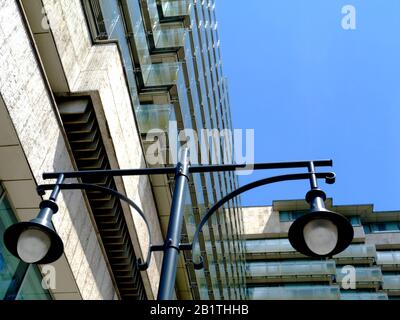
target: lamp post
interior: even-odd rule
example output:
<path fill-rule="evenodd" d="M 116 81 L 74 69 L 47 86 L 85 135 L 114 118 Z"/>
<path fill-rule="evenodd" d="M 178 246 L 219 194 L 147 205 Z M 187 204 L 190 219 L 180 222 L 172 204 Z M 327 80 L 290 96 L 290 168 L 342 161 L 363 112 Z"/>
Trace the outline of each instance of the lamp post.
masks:
<path fill-rule="evenodd" d="M 310 213 L 299 218 L 292 225 L 289 231 L 289 241 L 296 250 L 305 255 L 315 257 L 329 257 L 346 249 L 353 239 L 353 228 L 349 221 L 343 216 L 325 209 L 324 202 L 326 198 L 325 193 L 318 188 L 317 179 L 325 179 L 326 183 L 331 184 L 335 183 L 335 174 L 331 172 L 315 172 L 316 167 L 332 166 L 332 160 L 320 160 L 268 163 L 259 163 L 250 166 L 254 170 L 308 168 L 308 172 L 275 176 L 256 181 L 241 187 L 227 195 L 219 201 L 205 213 L 195 232 L 192 243 L 180 244 L 184 214 L 183 209 L 184 191 L 189 179 L 190 174 L 197 173 L 224 172 L 242 170 L 248 170 L 249 166 L 244 164 L 191 166 L 189 162 L 188 149 L 183 149 L 181 155 L 180 162 L 174 167 L 116 170 L 86 171 L 47 173 L 43 175 L 43 179 L 57 179 L 55 184 L 42 185 L 38 186 L 38 193 L 43 196 L 46 190 L 52 191 L 49 199 L 41 202 L 40 211 L 37 218 L 28 222 L 17 223 L 9 227 L 4 234 L 4 242 L 9 251 L 18 258 L 28 263 L 35 264 L 46 264 L 57 260 L 64 252 L 63 242 L 54 229 L 51 222 L 52 216 L 59 210 L 56 201 L 61 190 L 96 190 L 116 197 L 132 206 L 142 218 L 146 224 L 150 239 L 150 245 L 145 262 L 138 258 L 137 265 L 141 271 L 146 270 L 150 264 L 152 252 L 164 251 L 158 296 L 157 300 L 171 300 L 173 296 L 179 253 L 186 250 L 192 250 L 192 259 L 195 269 L 203 269 L 203 261 L 201 255 L 197 261 L 193 249 L 198 243 L 200 233 L 210 217 L 225 204 L 240 194 L 261 186 L 285 181 L 304 180 L 309 180 L 311 189 L 307 194 L 306 199 L 310 204 Z M 151 231 L 145 215 L 137 205 L 130 199 L 114 190 L 93 184 L 75 183 L 63 183 L 67 179 L 99 176 L 106 177 L 148 175 L 159 175 L 161 174 L 175 174 L 175 183 L 167 233 L 163 244 L 153 245 L 151 239 Z"/>

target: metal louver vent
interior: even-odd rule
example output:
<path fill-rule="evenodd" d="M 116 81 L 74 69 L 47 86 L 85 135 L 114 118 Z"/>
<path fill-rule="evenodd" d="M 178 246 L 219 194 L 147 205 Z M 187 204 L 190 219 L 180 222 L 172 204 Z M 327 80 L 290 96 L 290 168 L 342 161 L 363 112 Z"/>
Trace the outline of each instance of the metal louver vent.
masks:
<path fill-rule="evenodd" d="M 146 296 L 144 287 L 140 273 L 135 264 L 136 259 L 133 247 L 129 235 L 125 219 L 120 201 L 113 197 L 96 191 L 86 191 L 90 206 L 96 223 L 119 291 L 122 299 L 146 300 Z M 59 101 L 58 105 L 62 120 L 74 158 L 79 170 L 95 170 L 110 169 L 110 166 L 97 121 L 94 109 L 90 100 L 82 98 Z M 83 183 L 92 183 L 116 190 L 116 185 L 112 178 L 97 177 L 81 179 Z"/>

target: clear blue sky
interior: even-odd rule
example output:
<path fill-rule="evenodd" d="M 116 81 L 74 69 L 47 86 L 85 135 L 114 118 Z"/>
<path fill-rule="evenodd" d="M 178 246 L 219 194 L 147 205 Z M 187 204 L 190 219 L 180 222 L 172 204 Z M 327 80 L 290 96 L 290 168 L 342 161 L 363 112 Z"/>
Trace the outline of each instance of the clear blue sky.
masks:
<path fill-rule="evenodd" d="M 224 73 L 229 80 L 232 116 L 234 128 L 255 128 L 255 161 L 262 162 L 332 158 L 337 176 L 337 184 L 330 186 L 321 181 L 321 186 L 337 205 L 352 204 L 375 204 L 375 210 L 400 210 L 400 0 L 249 0 L 245 1 L 227 0 L 216 0 L 216 7 L 219 24 Z M 287 182 L 252 191 L 241 198 L 244 205 L 265 205 L 279 199 L 301 199 L 309 186 L 304 182 Z M 357 30 L 345 30 L 341 27 L 342 7 L 348 4 L 354 5 L 357 15 Z M 267 176 L 269 172 L 241 178 L 242 184 Z"/>

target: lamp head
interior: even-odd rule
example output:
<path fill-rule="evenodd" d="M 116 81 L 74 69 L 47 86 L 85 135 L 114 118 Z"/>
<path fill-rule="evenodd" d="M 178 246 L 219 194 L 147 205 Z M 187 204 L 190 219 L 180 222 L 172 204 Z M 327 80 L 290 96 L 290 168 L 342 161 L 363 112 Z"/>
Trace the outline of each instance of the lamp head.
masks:
<path fill-rule="evenodd" d="M 51 222 L 52 215 L 57 212 L 58 208 L 54 202 L 46 200 L 42 202 L 40 206 L 41 209 L 37 218 L 27 222 L 23 222 L 12 225 L 4 232 L 4 243 L 7 249 L 15 256 L 25 262 L 31 264 L 47 264 L 55 261 L 59 259 L 63 253 L 64 249 L 63 242 L 56 232 Z"/>
<path fill-rule="evenodd" d="M 297 219 L 291 226 L 289 230 L 289 240 L 291 244 L 296 250 L 305 255 L 312 257 L 330 257 L 343 251 L 349 246 L 354 236 L 354 231 L 350 222 L 343 215 L 327 210 L 324 204 L 326 197 L 325 193 L 321 190 L 317 189 L 313 189 L 307 194 L 306 199 L 310 204 L 310 212 Z"/>

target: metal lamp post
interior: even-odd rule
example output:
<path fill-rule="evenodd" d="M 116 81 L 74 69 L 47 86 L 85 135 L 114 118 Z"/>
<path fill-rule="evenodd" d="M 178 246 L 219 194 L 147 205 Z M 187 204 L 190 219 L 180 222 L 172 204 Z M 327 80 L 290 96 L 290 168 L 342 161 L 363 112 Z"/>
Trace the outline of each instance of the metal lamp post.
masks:
<path fill-rule="evenodd" d="M 319 189 L 317 183 L 317 179 L 325 179 L 326 183 L 331 184 L 335 183 L 335 174 L 331 172 L 315 172 L 316 167 L 332 166 L 332 160 L 317 160 L 292 162 L 262 163 L 251 165 L 251 169 L 258 170 L 302 168 L 307 168 L 308 172 L 275 176 L 256 181 L 241 187 L 224 197 L 206 212 L 195 232 L 192 243 L 180 244 L 184 214 L 183 209 L 184 191 L 191 173 L 224 172 L 242 170 L 248 170 L 249 166 L 245 164 L 190 166 L 189 162 L 188 149 L 183 149 L 180 161 L 176 167 L 153 168 L 120 170 L 85 171 L 50 173 L 43 174 L 43 179 L 56 179 L 56 184 L 40 185 L 37 192 L 43 196 L 46 190 L 53 190 L 49 199 L 41 202 L 39 216 L 29 222 L 24 222 L 9 226 L 4 235 L 4 241 L 5 245 L 11 253 L 25 262 L 35 264 L 46 264 L 57 260 L 64 252 L 63 242 L 54 229 L 51 222 L 51 217 L 59 210 L 56 201 L 61 190 L 96 190 L 116 197 L 132 206 L 145 222 L 149 233 L 150 245 L 145 262 L 138 258 L 137 265 L 142 272 L 147 269 L 151 261 L 152 252 L 164 251 L 158 296 L 157 300 L 171 300 L 173 296 L 179 253 L 185 250 L 192 250 L 192 259 L 195 269 L 203 269 L 203 260 L 201 256 L 196 259 L 193 248 L 198 244 L 200 232 L 211 216 L 226 203 L 242 193 L 264 185 L 285 181 L 304 180 L 310 180 L 311 191 L 307 195 L 306 199 L 310 204 L 310 213 L 299 218 L 292 225 L 289 231 L 289 241 L 296 250 L 308 256 L 317 257 L 329 257 L 346 249 L 353 239 L 353 228 L 349 221 L 342 215 L 329 211 L 324 207 L 325 193 Z M 135 203 L 124 195 L 114 190 L 93 184 L 75 183 L 64 183 L 65 179 L 100 176 L 105 177 L 149 175 L 159 175 L 161 174 L 175 174 L 175 182 L 167 234 L 163 244 L 153 245 L 151 239 L 151 231 L 145 215 Z"/>

